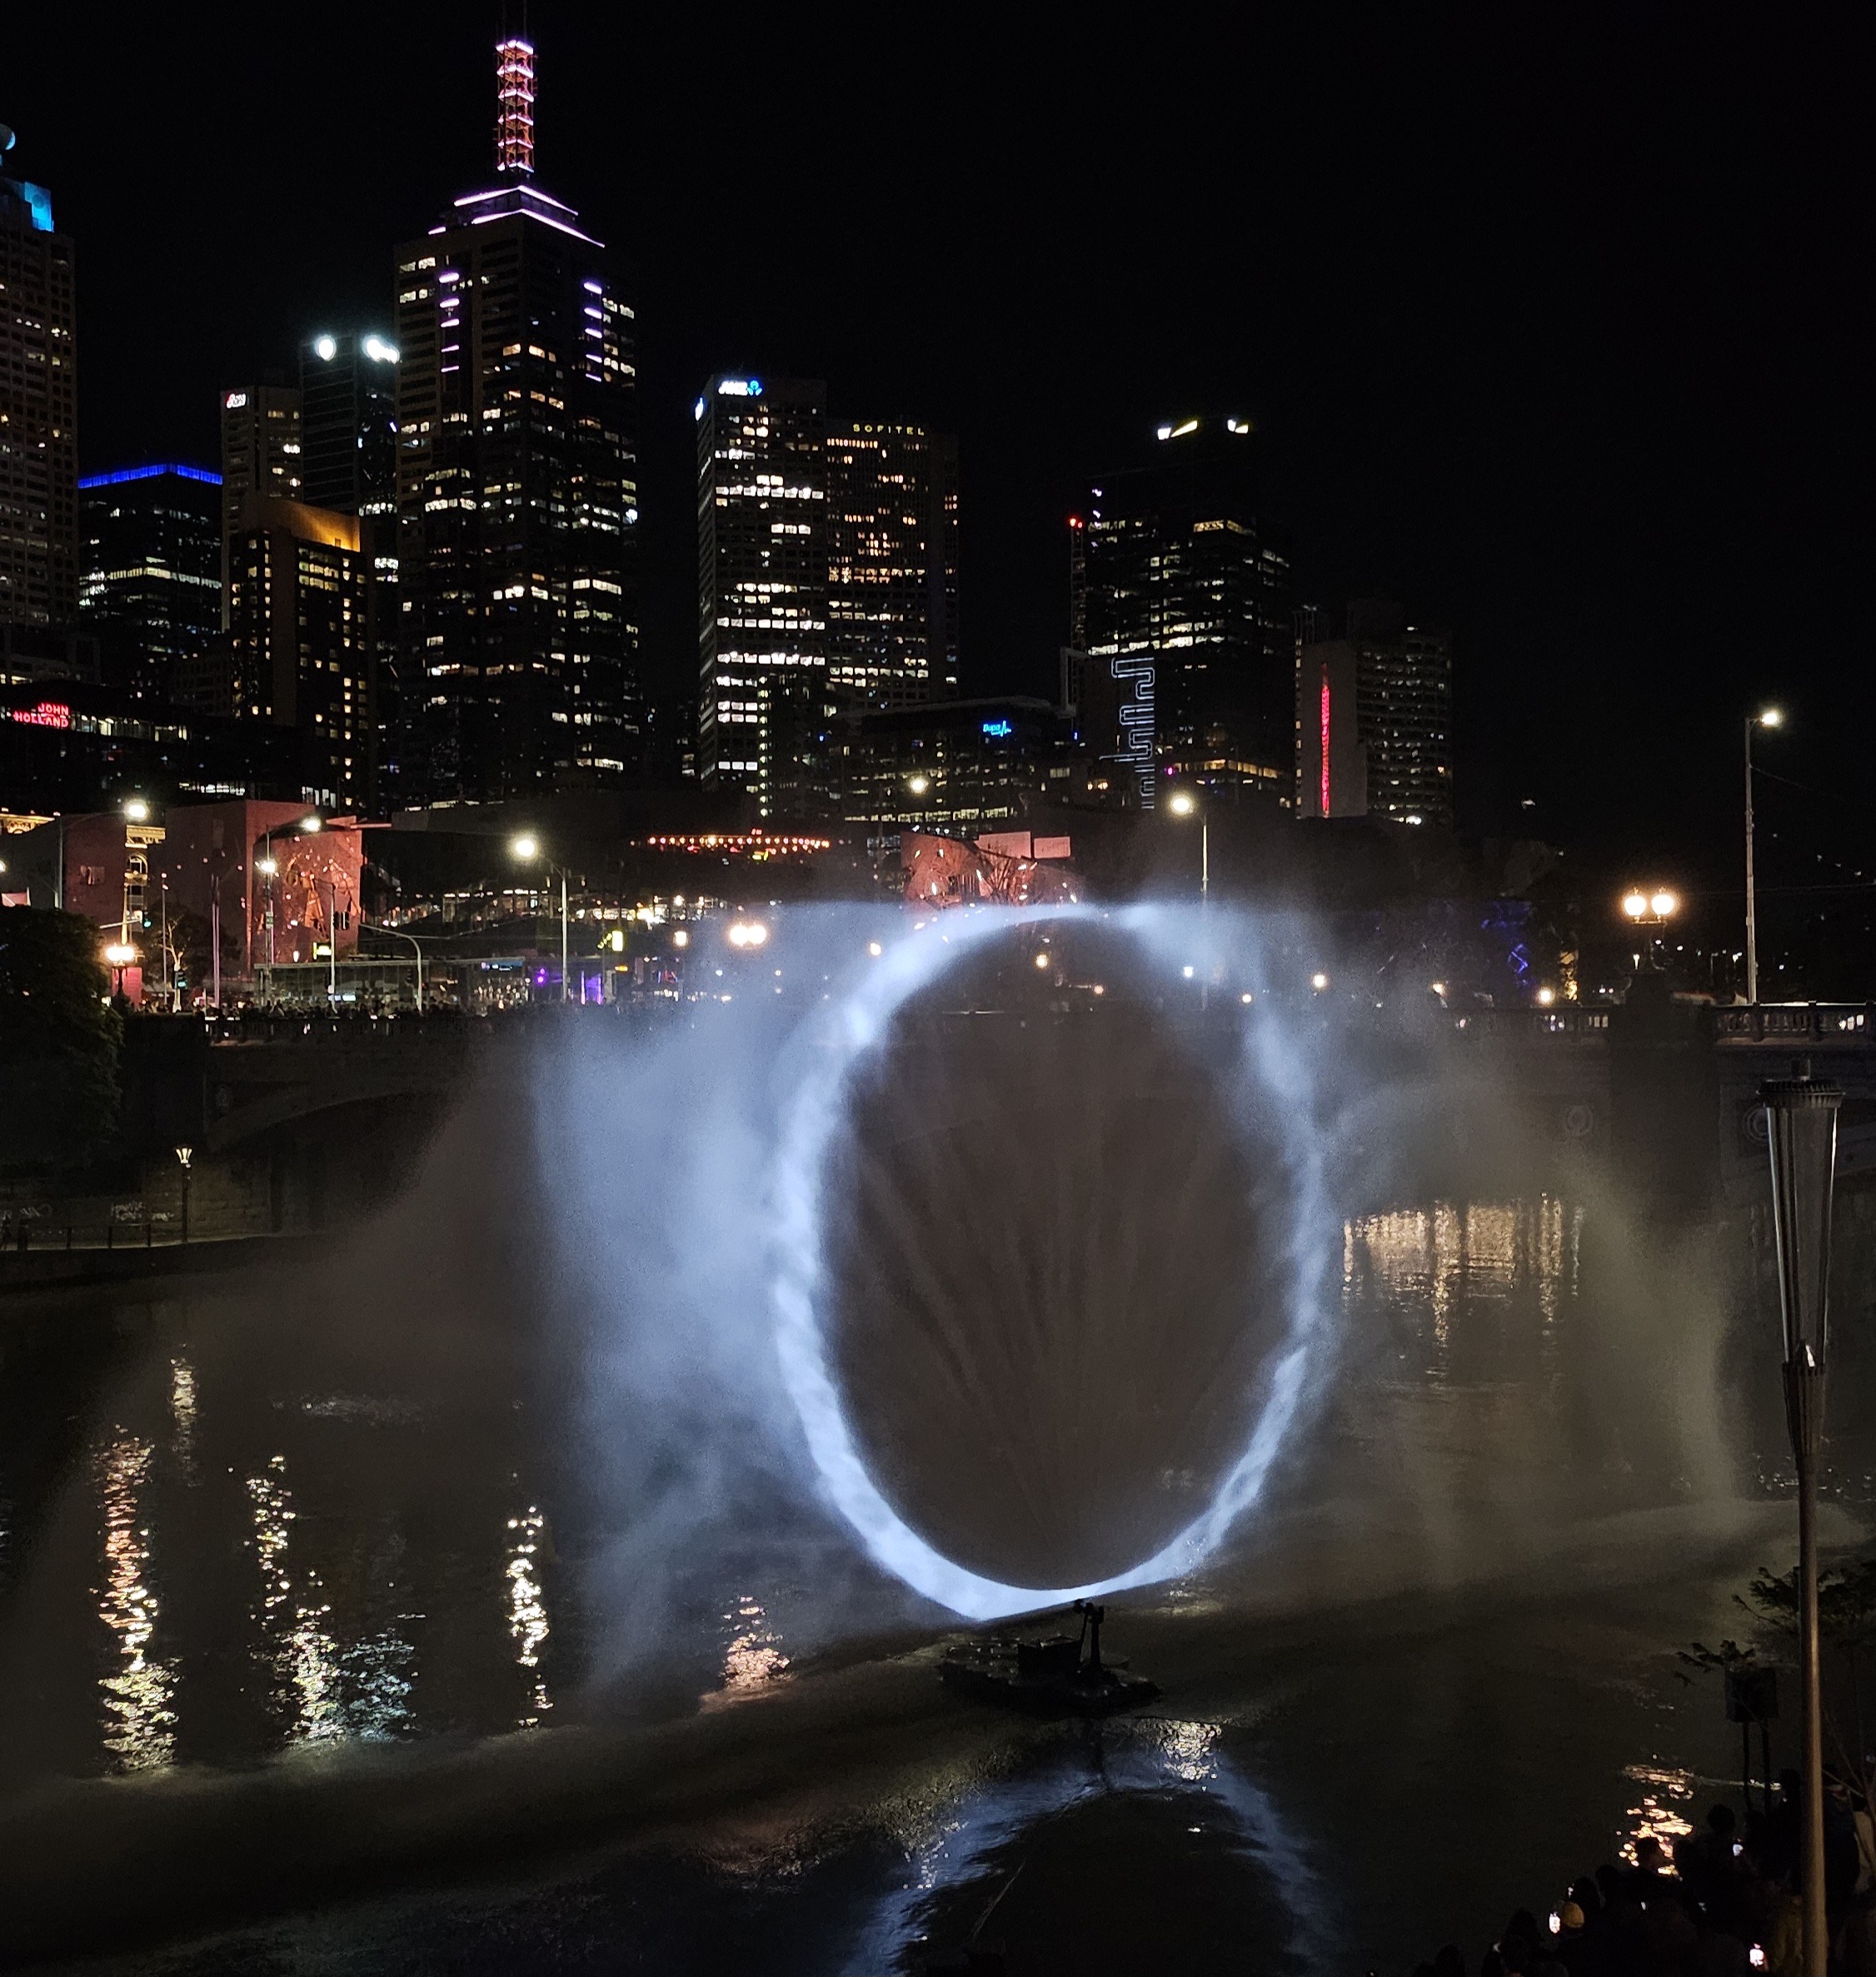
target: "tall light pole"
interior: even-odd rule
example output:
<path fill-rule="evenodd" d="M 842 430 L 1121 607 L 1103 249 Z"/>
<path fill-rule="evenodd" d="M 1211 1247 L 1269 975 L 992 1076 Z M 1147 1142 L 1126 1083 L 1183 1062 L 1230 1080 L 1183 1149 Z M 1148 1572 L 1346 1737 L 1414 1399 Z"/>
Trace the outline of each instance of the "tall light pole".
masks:
<path fill-rule="evenodd" d="M 1201 851 L 1200 892 L 1201 902 L 1209 896 L 1209 816 L 1205 807 L 1193 794 L 1185 791 L 1178 791 L 1169 798 L 1168 807 L 1174 815 L 1184 818 L 1197 814 L 1200 821 Z"/>
<path fill-rule="evenodd" d="M 264 855 L 255 863 L 255 869 L 266 881 L 265 921 L 267 940 L 267 965 L 271 971 L 275 964 L 275 932 L 274 880 L 278 870 L 277 861 L 271 852 L 271 838 L 264 841 Z"/>
<path fill-rule="evenodd" d="M 1758 1003 L 1754 801 L 1752 746 L 1754 727 L 1776 729 L 1783 726 L 1783 711 L 1775 706 L 1769 706 L 1745 717 L 1744 725 L 1744 840 L 1746 1001 L 1754 1006 Z"/>
<path fill-rule="evenodd" d="M 568 927 L 567 873 L 565 866 L 543 860 L 544 867 L 550 876 L 557 874 L 560 883 L 560 920 L 561 945 L 560 999 L 563 1004 L 569 1001 L 567 976 L 568 965 Z M 541 857 L 540 841 L 530 833 L 522 833 L 510 841 L 510 853 L 521 862 L 531 862 Z"/>
<path fill-rule="evenodd" d="M 1764 1083 L 1760 1091 L 1767 1117 L 1784 1361 L 1783 1375 L 1787 1421 L 1798 1478 L 1799 1538 L 1799 1622 L 1804 1794 L 1802 1820 L 1803 1969 L 1808 1977 L 1824 1977 L 1828 1950 L 1825 1906 L 1818 1568 L 1816 1550 L 1816 1474 L 1824 1414 L 1829 1280 L 1837 1119 L 1843 1093 L 1807 1076 Z"/>

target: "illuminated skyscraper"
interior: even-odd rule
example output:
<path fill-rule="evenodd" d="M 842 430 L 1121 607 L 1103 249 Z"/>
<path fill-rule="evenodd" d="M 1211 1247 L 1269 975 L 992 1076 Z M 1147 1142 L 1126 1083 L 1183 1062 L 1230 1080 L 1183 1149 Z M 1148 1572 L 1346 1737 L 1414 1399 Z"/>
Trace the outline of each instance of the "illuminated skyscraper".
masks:
<path fill-rule="evenodd" d="M 275 499 L 299 499 L 302 492 L 302 412 L 300 391 L 281 384 L 255 384 L 225 389 L 221 395 L 222 507 L 224 542 L 232 538 L 240 523 L 245 498 L 253 494 Z M 223 578 L 225 587 L 229 568 L 224 557 Z"/>
<path fill-rule="evenodd" d="M 172 463 L 135 467 L 88 477 L 78 482 L 83 551 L 79 611 L 84 622 L 99 638 L 104 681 L 142 700 L 171 699 L 205 661 L 222 627 L 222 521 L 219 476 L 202 467 Z"/>
<path fill-rule="evenodd" d="M 371 804 L 373 743 L 367 562 L 362 553 L 360 518 L 298 502 L 249 494 L 244 497 L 228 542 L 227 704 L 221 709 L 239 720 L 295 730 L 302 796 L 307 801 L 357 813 Z"/>
<path fill-rule="evenodd" d="M 829 688 L 843 706 L 893 709 L 955 693 L 957 686 L 957 464 L 955 441 L 916 425 L 834 422 L 826 436 L 828 510 L 827 647 Z"/>
<path fill-rule="evenodd" d="M 1123 715 L 1147 714 L 1152 740 L 1136 724 L 1113 740 L 1095 738 L 1096 753 L 1129 758 L 1219 789 L 1265 792 L 1288 804 L 1295 786 L 1294 644 L 1288 547 L 1260 503 L 1255 445 L 1249 422 L 1233 417 L 1171 422 L 1161 427 L 1149 463 L 1105 477 L 1070 522 L 1070 622 L 1083 627 L 1086 652 L 1125 686 Z M 1152 783 L 1142 776 L 1142 802 L 1151 802 Z"/>
<path fill-rule="evenodd" d="M 397 351 L 389 339 L 374 332 L 324 332 L 306 340 L 300 347 L 301 499 L 333 512 L 367 516 L 395 514 L 397 502 L 396 390 Z"/>
<path fill-rule="evenodd" d="M 0 623 L 70 627 L 77 617 L 79 577 L 74 260 L 72 242 L 54 231 L 51 196 L 45 187 L 0 174 Z M 0 166 L 15 142 L 12 130 L 0 125 Z"/>
<path fill-rule="evenodd" d="M 616 294 L 602 245 L 580 228 L 577 214 L 533 183 L 534 49 L 511 35 L 498 44 L 496 184 L 459 199 L 442 224 L 397 252 L 397 554 L 400 587 L 401 801 L 483 800 L 621 780 L 640 756 L 633 310 Z"/>
<path fill-rule="evenodd" d="M 1297 806 L 1304 818 L 1373 816 L 1410 824 L 1451 826 L 1454 821 L 1451 649 L 1445 632 L 1408 625 L 1403 607 L 1381 600 L 1359 600 L 1346 607 L 1341 638 L 1310 638 L 1299 645 L 1296 668 Z"/>
<path fill-rule="evenodd" d="M 359 517 L 358 544 L 365 622 L 362 636 L 367 652 L 371 739 L 370 808 L 378 814 L 403 801 L 398 641 L 402 630 L 397 581 L 396 384 L 399 352 L 390 339 L 374 332 L 325 331 L 303 340 L 299 351 L 302 499 L 319 509 Z"/>
<path fill-rule="evenodd" d="M 752 793 L 765 816 L 798 814 L 819 808 L 811 758 L 827 717 L 829 548 L 825 387 L 820 382 L 720 375 L 709 379 L 694 408 L 697 429 L 700 613 L 699 769 L 706 785 Z"/>

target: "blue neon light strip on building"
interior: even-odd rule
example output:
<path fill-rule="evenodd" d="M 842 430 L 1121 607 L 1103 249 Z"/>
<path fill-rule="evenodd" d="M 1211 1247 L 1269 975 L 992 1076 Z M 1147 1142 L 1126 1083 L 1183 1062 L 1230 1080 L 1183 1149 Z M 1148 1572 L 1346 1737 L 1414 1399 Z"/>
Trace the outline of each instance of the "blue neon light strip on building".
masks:
<path fill-rule="evenodd" d="M 981 732 L 986 736 L 1002 738 L 1009 736 L 1013 731 L 1012 723 L 1006 720 L 985 721 L 981 725 Z"/>
<path fill-rule="evenodd" d="M 222 477 L 212 470 L 181 463 L 161 463 L 127 468 L 80 478 L 78 485 L 81 491 L 168 475 L 221 487 Z"/>

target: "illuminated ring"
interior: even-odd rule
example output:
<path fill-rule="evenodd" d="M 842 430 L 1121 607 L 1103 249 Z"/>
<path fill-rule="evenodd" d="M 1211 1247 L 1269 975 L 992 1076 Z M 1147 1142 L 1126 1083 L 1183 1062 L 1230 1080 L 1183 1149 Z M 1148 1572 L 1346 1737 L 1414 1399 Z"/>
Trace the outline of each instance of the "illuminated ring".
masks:
<path fill-rule="evenodd" d="M 823 1346 L 820 1305 L 826 1277 L 821 1196 L 829 1150 L 845 1122 L 851 1073 L 883 1038 L 891 1018 L 903 1004 L 990 936 L 1042 920 L 1108 920 L 1140 937 L 1149 933 L 1156 909 L 1145 906 L 1107 913 L 1084 906 L 950 911 L 886 951 L 831 1013 L 783 1118 L 773 1181 L 775 1273 L 771 1290 L 780 1368 L 826 1494 L 875 1560 L 917 1592 L 965 1617 L 980 1620 L 1066 1604 L 1073 1599 L 1175 1577 L 1192 1569 L 1213 1550 L 1236 1518 L 1258 1498 L 1301 1400 L 1310 1337 L 1318 1327 L 1320 1246 L 1296 1241 L 1288 1330 L 1271 1366 L 1269 1393 L 1245 1447 L 1205 1511 L 1152 1557 L 1120 1574 L 1086 1585 L 1051 1589 L 1017 1587 L 990 1579 L 945 1558 L 904 1521 L 876 1485 L 856 1445 Z M 1267 1040 L 1258 1073 L 1285 1101 L 1278 1110 L 1287 1121 L 1305 1116 L 1308 1095 L 1296 1057 Z M 1320 1201 L 1320 1158 L 1306 1131 L 1287 1148 L 1305 1221 Z"/>

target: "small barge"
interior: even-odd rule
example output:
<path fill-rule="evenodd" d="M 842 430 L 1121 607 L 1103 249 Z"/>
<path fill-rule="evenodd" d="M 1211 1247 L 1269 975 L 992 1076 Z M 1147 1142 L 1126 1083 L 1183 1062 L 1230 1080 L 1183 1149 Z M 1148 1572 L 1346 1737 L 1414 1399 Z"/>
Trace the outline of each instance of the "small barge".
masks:
<path fill-rule="evenodd" d="M 1035 1640 L 995 1636 L 948 1649 L 940 1665 L 940 1680 L 960 1695 L 1041 1715 L 1102 1716 L 1142 1705 L 1158 1697 L 1158 1687 L 1145 1677 L 1129 1672 L 1127 1661 L 1103 1660 L 1100 1639 L 1105 1609 L 1079 1600 L 1070 1610 L 1080 1617 L 1080 1634 L 1055 1633 Z"/>

